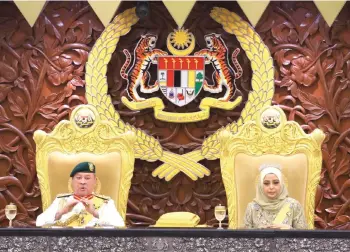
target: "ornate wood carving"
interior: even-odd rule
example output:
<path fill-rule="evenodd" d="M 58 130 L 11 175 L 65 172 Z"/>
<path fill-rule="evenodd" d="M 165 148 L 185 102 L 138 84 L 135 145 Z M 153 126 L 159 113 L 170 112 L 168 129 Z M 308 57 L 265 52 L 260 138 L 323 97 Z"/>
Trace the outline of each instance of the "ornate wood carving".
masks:
<path fill-rule="evenodd" d="M 86 2 L 49 2 L 32 30 L 12 2 L 2 2 L 0 10 L 0 122 L 0 209 L 12 201 L 16 202 L 19 212 L 14 224 L 18 226 L 34 225 L 35 218 L 41 211 L 40 193 L 35 172 L 35 147 L 32 138 L 33 130 L 42 129 L 48 132 L 61 120 L 68 117 L 73 107 L 84 102 L 84 67 L 88 53 L 104 27 Z M 350 3 L 346 4 L 333 26 L 329 28 L 312 2 L 271 2 L 256 29 L 270 49 L 276 65 L 276 89 L 274 101 L 287 112 L 289 120 L 294 120 L 301 124 L 307 133 L 319 127 L 328 135 L 322 150 L 324 161 L 321 180 L 317 194 L 316 226 L 321 228 L 347 229 L 350 218 L 349 167 L 349 142 L 348 131 L 350 113 L 349 86 L 349 49 L 350 33 L 347 22 L 350 11 Z M 116 108 L 123 120 L 159 138 L 164 148 L 180 154 L 199 148 L 204 139 L 219 128 L 237 119 L 244 104 L 233 111 L 212 110 L 210 119 L 198 123 L 174 124 L 155 120 L 151 109 L 138 112 L 128 110 L 119 100 L 125 94 L 126 82 L 120 78 L 119 70 L 125 59 L 122 49 L 132 50 L 141 35 L 151 31 L 159 36 L 157 47 L 166 50 L 166 37 L 176 26 L 162 2 L 150 2 L 151 14 L 136 25 L 119 43 L 108 68 L 109 90 Z M 127 218 L 130 225 L 139 226 L 153 224 L 161 214 L 171 211 L 189 211 L 197 213 L 201 218 L 201 223 L 216 224 L 212 209 L 219 203 L 226 204 L 226 198 L 220 172 L 219 160 L 201 162 L 212 171 L 212 175 L 194 182 L 181 173 L 169 182 L 152 177 L 151 173 L 160 163 L 149 163 L 137 160 L 128 203 Z M 199 2 L 194 7 L 184 26 L 196 35 L 197 43 L 196 50 L 204 47 L 204 35 L 212 32 L 221 33 L 231 52 L 240 45 L 234 37 L 226 35 L 221 27 L 208 16 L 212 6 L 222 6 L 245 17 L 236 2 Z M 246 101 L 250 87 L 250 63 L 242 50 L 238 57 L 245 74 L 237 83 Z M 196 100 L 181 109 L 164 99 L 168 111 L 197 111 L 200 100 L 206 95 L 202 93 Z M 0 226 L 7 226 L 7 221 L 2 209 L 0 215 Z M 119 11 L 132 7 L 135 2 L 123 2 Z M 211 73 L 207 70 L 206 77 L 211 82 Z M 155 79 L 156 67 L 150 72 Z M 158 96 L 163 97 L 159 90 Z"/>
<path fill-rule="evenodd" d="M 0 159 L 0 169 L 1 173 L 0 182 L 0 222 L 1 226 L 6 226 L 8 222 L 4 214 L 4 206 L 11 202 L 15 202 L 18 208 L 18 213 L 14 222 L 14 226 L 26 226 L 35 224 L 36 215 L 41 211 L 40 192 L 36 175 L 35 162 L 35 147 L 32 137 L 35 130 L 42 129 L 49 132 L 61 120 L 67 118 L 72 109 L 78 104 L 85 103 L 84 92 L 84 68 L 88 54 L 95 39 L 103 29 L 101 23 L 86 2 L 50 2 L 38 19 L 34 27 L 30 27 L 16 7 L 13 2 L 2 2 L 0 10 Z"/>
<path fill-rule="evenodd" d="M 300 123 L 307 133 L 317 128 L 322 129 L 327 135 L 322 147 L 323 163 L 320 183 L 317 190 L 316 199 L 316 213 L 315 224 L 317 228 L 338 229 L 349 229 L 349 212 L 350 197 L 349 190 L 350 185 L 349 172 L 349 134 L 350 102 L 349 62 L 350 54 L 349 41 L 350 31 L 348 27 L 349 3 L 347 3 L 330 29 L 326 24 L 313 2 L 271 2 L 268 8 L 256 29 L 269 47 L 275 61 L 276 73 L 276 82 L 275 103 L 280 105 L 289 115 L 289 120 L 294 120 Z"/>
<path fill-rule="evenodd" d="M 158 34 L 157 49 L 166 50 L 166 37 L 177 27 L 162 2 L 151 2 L 150 7 L 151 14 L 133 27 L 130 33 L 120 39 L 116 50 L 109 65 L 108 74 L 109 91 L 116 109 L 120 114 L 124 122 L 129 123 L 144 130 L 148 133 L 158 138 L 164 148 L 173 152 L 181 154 L 194 150 L 200 147 L 204 139 L 221 127 L 238 118 L 244 103 L 234 111 L 212 110 L 210 119 L 196 123 L 176 124 L 159 121 L 154 118 L 152 110 L 144 110 L 137 112 L 128 110 L 121 102 L 121 97 L 126 94 L 127 83 L 121 77 L 119 71 L 114 71 L 121 68 L 125 60 L 123 49 L 133 50 L 140 36 L 147 33 Z M 164 212 L 181 211 L 188 211 L 196 213 L 201 217 L 201 223 L 216 223 L 213 212 L 214 207 L 220 203 L 226 205 L 225 192 L 221 177 L 219 160 L 213 161 L 202 161 L 204 165 L 212 171 L 211 176 L 194 182 L 183 174 L 179 174 L 169 182 L 152 177 L 151 172 L 161 164 L 157 162 L 151 163 L 136 161 L 134 176 L 130 193 L 128 215 L 130 224 L 139 226 L 153 224 Z M 226 34 L 219 24 L 212 20 L 209 15 L 213 3 L 204 4 L 197 4 L 185 24 L 185 28 L 194 33 L 197 43 L 195 51 L 205 47 L 204 35 L 215 32 L 222 34 L 225 41 L 231 53 L 238 47 L 239 43 L 234 36 Z M 164 97 L 159 90 L 155 95 L 163 99 L 167 110 L 172 112 L 199 111 L 199 101 L 210 93 L 204 91 L 191 103 L 181 108 L 174 105 Z M 243 52 L 238 57 L 245 73 L 244 77 L 236 82 L 241 91 L 245 102 L 250 88 L 250 63 Z M 206 68 L 206 79 L 210 83 L 212 74 L 211 68 Z M 156 81 L 156 67 L 150 69 L 152 81 Z M 211 96 L 220 98 L 225 92 Z"/>

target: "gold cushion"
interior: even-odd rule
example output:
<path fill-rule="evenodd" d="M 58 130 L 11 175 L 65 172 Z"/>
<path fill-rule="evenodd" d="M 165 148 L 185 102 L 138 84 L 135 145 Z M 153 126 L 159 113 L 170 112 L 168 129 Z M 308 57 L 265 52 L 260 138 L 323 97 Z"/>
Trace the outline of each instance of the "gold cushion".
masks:
<path fill-rule="evenodd" d="M 49 183 L 51 186 L 51 198 L 53 202 L 58 193 L 68 193 L 68 182 L 70 173 L 77 164 L 81 162 L 88 161 L 94 163 L 96 167 L 96 175 L 101 182 L 101 187 L 100 194 L 108 196 L 112 198 L 117 206 L 121 172 L 121 156 L 119 152 L 113 152 L 100 155 L 88 153 L 70 154 L 66 154 L 59 152 L 53 152 L 49 154 L 48 163 L 48 173 Z"/>
<path fill-rule="evenodd" d="M 197 226 L 200 221 L 200 219 L 198 215 L 188 212 L 170 212 L 172 213 L 167 213 L 162 215 L 158 220 L 154 226 L 155 227 L 193 227 Z"/>
<path fill-rule="evenodd" d="M 247 204 L 253 200 L 256 194 L 256 178 L 259 174 L 259 167 L 263 164 L 281 164 L 283 176 L 287 179 L 289 196 L 297 200 L 298 200 L 303 207 L 306 199 L 307 179 L 307 157 L 303 154 L 298 154 L 287 156 L 283 156 L 268 154 L 261 156 L 252 156 L 242 153 L 238 153 L 235 158 L 234 171 L 237 194 L 237 199 L 238 223 L 239 227 L 243 227 L 244 223 L 244 216 Z"/>

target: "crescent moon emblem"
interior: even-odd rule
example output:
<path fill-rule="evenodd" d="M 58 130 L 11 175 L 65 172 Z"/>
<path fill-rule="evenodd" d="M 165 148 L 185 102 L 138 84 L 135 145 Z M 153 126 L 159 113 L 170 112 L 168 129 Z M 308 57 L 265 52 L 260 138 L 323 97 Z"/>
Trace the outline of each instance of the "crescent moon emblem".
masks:
<path fill-rule="evenodd" d="M 193 34 L 191 33 L 190 32 L 191 43 L 186 49 L 180 50 L 175 48 L 172 44 L 170 40 L 172 33 L 170 33 L 167 38 L 167 47 L 170 52 L 174 55 L 179 56 L 186 56 L 190 54 L 194 50 L 195 46 L 195 38 Z"/>

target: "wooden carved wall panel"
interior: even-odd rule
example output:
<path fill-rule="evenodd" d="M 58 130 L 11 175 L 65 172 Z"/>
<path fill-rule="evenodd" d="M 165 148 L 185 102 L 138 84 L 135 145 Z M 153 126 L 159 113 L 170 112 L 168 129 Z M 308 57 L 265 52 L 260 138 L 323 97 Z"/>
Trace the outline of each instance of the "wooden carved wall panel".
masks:
<path fill-rule="evenodd" d="M 150 15 L 138 23 L 134 25 L 130 33 L 120 39 L 115 52 L 109 65 L 108 74 L 109 93 L 112 97 L 115 108 L 120 114 L 123 121 L 127 122 L 158 138 L 164 148 L 178 154 L 183 154 L 201 147 L 203 140 L 217 130 L 238 118 L 246 100 L 248 93 L 251 89 L 250 82 L 251 74 L 250 63 L 242 48 L 238 57 L 239 63 L 243 66 L 244 76 L 235 83 L 243 95 L 244 102 L 233 111 L 228 111 L 213 109 L 208 120 L 195 123 L 176 124 L 156 120 L 151 109 L 139 111 L 131 111 L 121 103 L 121 97 L 126 95 L 127 82 L 121 78 L 120 72 L 116 70 L 122 67 L 126 59 L 123 50 L 127 49 L 132 52 L 141 36 L 149 33 L 158 35 L 157 48 L 167 51 L 166 38 L 177 27 L 162 2 L 150 2 Z M 210 177 L 206 177 L 197 181 L 193 181 L 181 173 L 169 182 L 152 177 L 151 172 L 162 163 L 149 163 L 137 160 L 129 198 L 129 207 L 127 213 L 129 223 L 138 226 L 154 224 L 157 219 L 165 212 L 180 211 L 188 211 L 196 213 L 201 217 L 201 223 L 212 223 L 216 222 L 213 211 L 215 206 L 220 203 L 226 205 L 225 192 L 221 177 L 219 160 L 202 162 L 212 172 Z M 195 5 L 184 26 L 187 29 L 195 35 L 196 45 L 194 52 L 205 47 L 204 35 L 212 33 L 222 34 L 231 55 L 236 48 L 240 48 L 239 43 L 234 36 L 226 34 L 221 26 L 210 18 L 209 14 L 212 8 L 219 5 L 213 2 L 202 2 Z M 168 112 L 190 112 L 199 111 L 200 100 L 207 96 L 219 98 L 223 96 L 224 92 L 215 95 L 202 91 L 194 101 L 183 107 L 178 107 L 171 103 L 160 91 L 147 96 L 140 92 L 140 97 L 147 97 L 156 96 L 162 98 Z M 225 3 L 219 4 L 244 16 L 237 3 Z M 208 66 L 206 70 L 206 80 L 212 84 L 212 67 Z M 150 70 L 152 83 L 157 79 L 156 66 L 152 66 Z M 122 9 L 132 4 L 127 2 L 122 4 Z"/>
<path fill-rule="evenodd" d="M 32 30 L 12 2 L 0 2 L 0 161 L 0 209 L 13 200 L 20 209 L 15 222 L 17 226 L 33 225 L 35 218 L 41 211 L 40 193 L 35 172 L 35 146 L 32 139 L 33 131 L 37 129 L 51 131 L 58 121 L 67 118 L 73 107 L 84 102 L 84 67 L 88 53 L 101 32 L 103 27 L 87 2 L 49 2 Z M 324 160 L 321 180 L 317 195 L 316 227 L 321 228 L 349 228 L 350 183 L 349 178 L 349 119 L 350 115 L 349 82 L 349 50 L 350 32 L 348 22 L 350 7 L 348 2 L 332 26 L 328 27 L 312 2 L 271 2 L 256 29 L 269 47 L 275 61 L 276 73 L 276 89 L 274 101 L 286 111 L 290 120 L 296 120 L 308 133 L 318 126 L 328 134 L 323 147 Z M 126 82 L 119 76 L 119 70 L 125 59 L 122 49 L 133 49 L 142 33 L 153 32 L 159 36 L 157 47 L 164 50 L 166 37 L 176 26 L 162 2 L 150 2 L 151 14 L 134 26 L 130 33 L 121 39 L 108 67 L 108 77 L 109 91 L 116 109 L 124 121 L 134 125 L 157 137 L 165 149 L 181 154 L 200 148 L 203 139 L 219 128 L 237 119 L 245 103 L 233 111 L 212 110 L 210 119 L 198 123 L 174 124 L 155 120 L 151 109 L 132 113 L 119 100 L 125 94 Z M 164 212 L 184 210 L 197 213 L 201 218 L 201 223 L 215 224 L 213 207 L 219 203 L 226 204 L 226 198 L 220 172 L 219 161 L 200 161 L 213 172 L 210 176 L 193 182 L 180 172 L 170 183 L 151 176 L 152 171 L 162 163 L 149 163 L 137 160 L 128 203 L 127 220 L 130 225 L 141 226 L 152 224 Z M 198 2 L 194 7 L 184 26 L 196 35 L 197 43 L 196 50 L 204 47 L 204 35 L 211 32 L 221 33 L 231 52 L 240 45 L 234 37 L 226 35 L 220 26 L 210 19 L 209 12 L 213 6 L 222 6 L 245 17 L 236 2 Z M 244 76 L 236 82 L 245 100 L 250 89 L 250 63 L 242 50 L 238 59 L 244 70 Z M 197 100 L 182 108 L 176 107 L 163 98 L 169 112 L 197 111 L 200 100 L 206 95 L 202 92 Z M 136 2 L 123 2 L 118 12 L 134 6 Z M 0 210 L 0 225 L 7 225 L 4 210 Z M 211 81 L 209 67 L 206 71 L 206 78 Z M 150 70 L 154 81 L 156 69 Z M 163 97 L 159 90 L 156 96 Z"/>
<path fill-rule="evenodd" d="M 316 196 L 316 218 L 315 223 L 317 228 L 342 229 L 348 229 L 350 220 L 349 213 L 350 196 L 349 161 L 350 143 L 349 135 L 350 101 L 349 97 L 350 91 L 349 72 L 350 60 L 350 39 L 349 16 L 350 6 L 348 1 L 331 28 L 325 22 L 313 2 L 271 2 L 256 28 L 269 47 L 275 61 L 276 73 L 276 82 L 275 103 L 282 107 L 289 115 L 289 120 L 294 120 L 300 123 L 308 133 L 318 127 L 323 130 L 327 136 L 322 147 L 323 157 L 323 165 L 320 184 Z"/>
<path fill-rule="evenodd" d="M 0 170 L 1 174 L 0 183 L 0 226 L 7 226 L 7 221 L 3 210 L 6 204 L 14 201 L 18 208 L 18 214 L 14 222 L 14 226 L 21 226 L 34 225 L 36 217 L 41 210 L 40 192 L 36 175 L 35 162 L 35 145 L 32 138 L 35 130 L 42 129 L 48 132 L 62 119 L 67 119 L 69 114 L 76 105 L 86 102 L 84 96 L 84 68 L 91 46 L 104 28 L 90 7 L 86 2 L 50 2 L 38 19 L 34 27 L 30 27 L 13 2 L 0 2 L 0 8 L 0 153 Z"/>

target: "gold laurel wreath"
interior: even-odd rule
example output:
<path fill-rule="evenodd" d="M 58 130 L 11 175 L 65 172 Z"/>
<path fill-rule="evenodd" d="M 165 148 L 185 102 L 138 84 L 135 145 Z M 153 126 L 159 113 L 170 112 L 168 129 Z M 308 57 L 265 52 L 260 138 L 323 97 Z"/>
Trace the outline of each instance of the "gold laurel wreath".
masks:
<path fill-rule="evenodd" d="M 164 178 L 168 181 L 181 171 L 194 180 L 210 175 L 210 171 L 206 168 L 196 162 L 205 158 L 210 160 L 217 159 L 219 156 L 221 145 L 218 137 L 223 128 L 219 130 L 205 140 L 201 149 L 182 155 L 164 151 L 157 140 L 132 126 L 123 122 L 114 108 L 110 97 L 107 92 L 108 86 L 106 77 L 107 65 L 115 49 L 120 37 L 128 33 L 133 25 L 138 21 L 134 8 L 127 10 L 120 14 L 108 25 L 99 38 L 90 52 L 86 66 L 86 96 L 88 103 L 94 105 L 99 113 L 102 120 L 110 120 L 121 134 L 130 130 L 136 133 L 137 137 L 135 147 L 135 157 L 141 159 L 151 162 L 159 160 L 165 163 L 153 171 L 152 175 L 160 178 Z M 270 104 L 274 93 L 274 74 L 273 61 L 267 47 L 263 42 L 260 37 L 248 23 L 241 19 L 238 15 L 223 8 L 219 8 L 215 7 L 210 14 L 213 19 L 222 25 L 225 31 L 236 36 L 251 63 L 253 72 L 252 79 L 252 90 L 248 96 L 248 100 L 237 122 L 227 125 L 224 129 L 227 129 L 234 133 L 242 126 L 244 122 L 253 119 L 257 112 L 263 107 Z"/>
<path fill-rule="evenodd" d="M 108 25 L 97 40 L 90 53 L 86 65 L 86 72 L 85 76 L 86 86 L 86 98 L 89 104 L 95 106 L 102 120 L 107 120 L 114 124 L 116 130 L 122 134 L 128 131 L 132 131 L 136 133 L 136 142 L 134 146 L 135 153 L 135 157 L 144 160 L 151 162 L 158 160 L 173 167 L 178 171 L 182 171 L 193 180 L 196 180 L 210 174 L 210 172 L 207 168 L 188 158 L 171 152 L 163 151 L 162 147 L 158 141 L 153 137 L 149 136 L 141 130 L 123 122 L 112 104 L 111 98 L 108 94 L 108 87 L 106 74 L 107 72 L 107 66 L 115 50 L 120 37 L 125 35 L 129 32 L 131 28 L 138 20 L 135 12 L 135 8 L 131 8 L 116 16 L 112 22 Z"/>
<path fill-rule="evenodd" d="M 248 99 L 239 119 L 236 122 L 229 124 L 224 128 L 220 129 L 206 139 L 203 144 L 201 150 L 193 151 L 182 156 L 197 162 L 203 159 L 213 160 L 219 158 L 221 146 L 220 142 L 218 138 L 222 130 L 226 129 L 235 134 L 245 122 L 253 119 L 259 110 L 266 105 L 270 105 L 274 92 L 274 72 L 273 61 L 268 48 L 264 43 L 260 37 L 248 23 L 241 19 L 238 15 L 223 8 L 214 7 L 210 15 L 215 21 L 223 25 L 223 29 L 227 32 L 236 36 L 251 63 L 253 73 L 251 82 L 252 86 L 252 91 L 248 94 Z M 178 174 L 179 170 L 169 164 L 164 164 L 153 171 L 152 175 L 160 178 L 164 178 L 168 181 Z"/>

